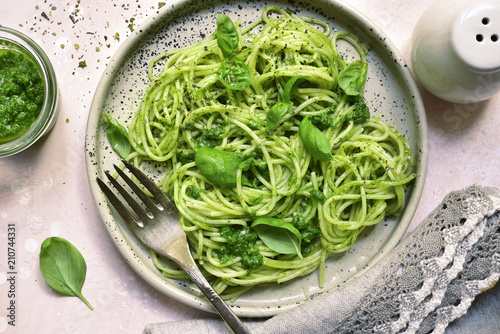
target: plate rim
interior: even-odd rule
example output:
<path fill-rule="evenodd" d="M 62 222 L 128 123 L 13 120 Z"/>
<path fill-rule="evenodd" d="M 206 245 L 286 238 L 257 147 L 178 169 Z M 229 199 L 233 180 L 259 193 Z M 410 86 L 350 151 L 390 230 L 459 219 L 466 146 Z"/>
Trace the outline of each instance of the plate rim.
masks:
<path fill-rule="evenodd" d="M 146 38 L 141 38 L 145 34 L 153 34 L 160 28 L 169 24 L 161 23 L 162 19 L 170 13 L 187 6 L 197 3 L 197 0 L 174 0 L 169 2 L 159 10 L 148 17 L 123 42 L 111 58 L 97 85 L 88 116 L 85 135 L 85 166 L 91 192 L 102 223 L 104 224 L 112 242 L 126 262 L 150 285 L 162 293 L 182 303 L 203 311 L 215 312 L 211 306 L 203 299 L 178 289 L 170 289 L 166 293 L 165 288 L 166 282 L 150 274 L 146 267 L 137 264 L 137 258 L 133 255 L 132 243 L 138 244 L 129 239 L 124 243 L 118 243 L 113 240 L 118 223 L 112 226 L 106 222 L 105 217 L 110 216 L 110 211 L 95 181 L 97 171 L 100 167 L 93 159 L 94 155 L 92 151 L 96 149 L 92 138 L 96 136 L 99 130 L 99 120 L 106 100 L 103 93 L 108 91 L 123 63 L 127 60 L 131 50 L 135 51 L 145 43 Z M 422 144 L 417 155 L 414 151 L 415 159 L 415 171 L 417 175 L 411 193 L 407 194 L 408 200 L 404 211 L 400 217 L 400 221 L 405 221 L 405 228 L 398 228 L 384 244 L 381 251 L 372 257 L 368 265 L 361 269 L 344 283 L 362 275 L 398 244 L 406 232 L 415 213 L 423 191 L 427 170 L 428 152 L 427 125 L 424 104 L 416 82 L 410 69 L 407 65 L 399 51 L 389 38 L 377 24 L 362 13 L 339 0 L 313 0 L 313 2 L 323 5 L 331 5 L 355 18 L 366 27 L 370 28 L 370 33 L 379 38 L 385 47 L 392 55 L 392 59 L 398 63 L 399 74 L 406 83 L 405 89 L 412 93 L 412 100 L 408 102 L 413 105 L 413 110 L 420 126 L 417 131 L 420 136 L 416 142 Z M 245 317 L 266 317 L 275 315 L 299 305 L 295 303 L 291 305 L 270 307 L 251 307 L 239 306 L 229 303 L 237 315 Z M 214 0 L 206 2 L 210 5 L 233 4 L 244 0 L 228 1 Z M 301 4 L 294 1 L 276 0 L 272 2 L 285 3 L 300 8 Z M 122 237 L 127 238 L 122 232 Z M 306 298 L 303 302 L 310 300 Z"/>

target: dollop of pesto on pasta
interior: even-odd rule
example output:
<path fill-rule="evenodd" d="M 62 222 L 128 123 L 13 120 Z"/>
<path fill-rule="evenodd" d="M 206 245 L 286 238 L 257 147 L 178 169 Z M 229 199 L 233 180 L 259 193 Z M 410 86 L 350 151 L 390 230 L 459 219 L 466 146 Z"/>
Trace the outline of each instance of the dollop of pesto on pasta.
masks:
<path fill-rule="evenodd" d="M 346 31 L 332 31 L 328 23 L 313 18 L 299 17 L 291 11 L 272 6 L 265 9 L 261 17 L 245 26 L 224 16 L 219 16 L 215 33 L 192 45 L 162 53 L 151 61 L 148 71 L 151 82 L 128 130 L 133 150 L 127 158 L 138 166 L 144 161 L 154 161 L 163 175 L 159 185 L 175 203 L 181 215 L 181 225 L 188 237 L 193 254 L 203 272 L 223 298 L 236 298 L 255 285 L 268 282 L 284 282 L 318 270 L 322 282 L 324 262 L 331 253 L 344 252 L 351 247 L 365 227 L 376 224 L 386 217 L 400 213 L 405 207 L 406 186 L 414 177 L 412 152 L 405 138 L 376 115 L 371 116 L 363 97 L 368 65 L 366 60 L 367 48 L 355 35 Z M 184 273 L 154 255 L 155 264 L 166 276 L 174 278 L 186 277 Z M 337 48 L 340 40 L 348 43 L 359 53 L 356 59 L 343 59 Z"/>

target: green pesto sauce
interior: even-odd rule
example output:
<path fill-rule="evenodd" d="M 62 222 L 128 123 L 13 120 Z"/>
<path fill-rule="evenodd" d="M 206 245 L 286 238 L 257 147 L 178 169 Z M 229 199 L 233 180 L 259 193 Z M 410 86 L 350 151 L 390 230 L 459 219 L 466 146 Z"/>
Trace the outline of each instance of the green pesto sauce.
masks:
<path fill-rule="evenodd" d="M 0 143 L 8 142 L 20 136 L 28 130 L 38 117 L 43 106 L 45 93 L 45 84 L 41 73 L 38 66 L 27 56 L 20 52 L 9 50 L 0 50 Z"/>
<path fill-rule="evenodd" d="M 239 228 L 228 226 L 221 228 L 221 236 L 226 239 L 226 243 L 222 245 L 218 252 L 219 258 L 221 263 L 225 263 L 232 260 L 237 257 L 241 257 L 241 262 L 244 268 L 249 269 L 256 268 L 263 264 L 263 258 L 258 249 L 256 243 L 258 235 L 247 226 Z"/>

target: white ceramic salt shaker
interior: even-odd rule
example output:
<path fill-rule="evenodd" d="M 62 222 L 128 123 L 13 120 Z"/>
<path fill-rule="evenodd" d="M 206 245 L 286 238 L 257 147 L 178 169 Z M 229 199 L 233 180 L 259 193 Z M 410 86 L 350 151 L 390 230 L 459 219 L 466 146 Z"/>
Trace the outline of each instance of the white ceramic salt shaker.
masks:
<path fill-rule="evenodd" d="M 425 88 L 435 95 L 447 101 L 458 103 L 472 103 L 487 99 L 500 90 L 500 0 L 437 0 L 420 18 L 413 32 L 412 41 L 411 61 L 414 73 Z"/>

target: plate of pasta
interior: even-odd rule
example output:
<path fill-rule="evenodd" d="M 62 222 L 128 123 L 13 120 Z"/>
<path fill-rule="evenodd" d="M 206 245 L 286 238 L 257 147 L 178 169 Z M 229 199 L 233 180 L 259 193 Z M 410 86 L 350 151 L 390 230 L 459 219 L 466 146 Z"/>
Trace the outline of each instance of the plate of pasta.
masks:
<path fill-rule="evenodd" d="M 123 257 L 147 282 L 170 297 L 202 310 L 211 311 L 211 307 L 182 270 L 143 246 L 108 206 L 95 181 L 122 159 L 126 159 L 147 173 L 176 204 L 194 257 L 203 273 L 215 289 L 240 316 L 256 317 L 274 315 L 334 289 L 361 274 L 397 244 L 411 222 L 425 181 L 427 155 L 426 124 L 423 104 L 413 77 L 396 49 L 381 31 L 365 17 L 340 2 L 316 0 L 305 3 L 291 1 L 245 2 L 180 0 L 171 2 L 126 40 L 111 60 L 98 86 L 89 115 L 86 138 L 86 164 L 93 196 L 106 229 Z"/>

